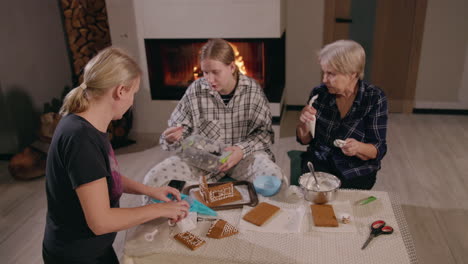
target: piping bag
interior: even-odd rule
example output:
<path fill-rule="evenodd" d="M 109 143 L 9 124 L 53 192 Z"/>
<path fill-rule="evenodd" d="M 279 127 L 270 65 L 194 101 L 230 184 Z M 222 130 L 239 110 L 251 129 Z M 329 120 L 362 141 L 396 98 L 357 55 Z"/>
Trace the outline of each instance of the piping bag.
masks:
<path fill-rule="evenodd" d="M 196 212 L 200 214 L 212 216 L 217 216 L 217 213 L 213 210 L 205 205 L 201 203 L 197 200 L 187 195 L 183 194 L 181 194 L 181 199 L 187 201 L 190 206 L 189 211 L 190 212 Z M 150 200 L 154 203 L 161 203 L 164 202 L 153 198 Z M 172 195 L 170 193 L 168 196 L 169 199 L 173 199 Z"/>
<path fill-rule="evenodd" d="M 316 137 L 315 136 L 316 117 L 314 116 L 313 115 L 313 120 L 308 123 L 309 128 L 312 138 Z M 312 105 L 318 97 L 318 93 L 317 95 L 313 96 L 309 102 L 309 106 L 313 107 L 312 106 Z"/>

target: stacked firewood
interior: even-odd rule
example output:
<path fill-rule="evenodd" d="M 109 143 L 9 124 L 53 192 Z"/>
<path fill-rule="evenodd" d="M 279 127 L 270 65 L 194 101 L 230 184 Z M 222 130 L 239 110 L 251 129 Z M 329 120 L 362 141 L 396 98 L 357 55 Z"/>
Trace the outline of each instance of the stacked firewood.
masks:
<path fill-rule="evenodd" d="M 64 21 L 64 26 L 73 65 L 73 81 L 81 83 L 82 79 L 83 69 L 87 62 L 99 51 L 106 47 L 111 45 L 107 15 L 105 4 L 105 0 L 60 0 Z M 37 140 L 27 147 L 21 152 L 13 156 L 9 163 L 8 169 L 11 175 L 16 179 L 25 180 L 33 179 L 45 175 L 47 153 L 53 133 L 61 117 L 56 112 L 49 112 L 42 115 L 40 122 L 41 124 Z M 121 120 L 113 121 L 108 130 L 112 145 L 116 147 L 124 146 L 134 142 L 127 137 L 132 125 L 132 113 L 130 109 Z"/>
<path fill-rule="evenodd" d="M 69 48 L 72 54 L 73 72 L 77 80 L 81 81 L 82 69 L 90 59 L 100 50 L 111 45 L 107 15 L 105 4 L 105 0 L 61 0 L 61 5 L 63 13 L 65 31 L 68 41 Z"/>
<path fill-rule="evenodd" d="M 105 0 L 60 0 L 63 13 L 65 33 L 68 41 L 69 49 L 72 55 L 71 59 L 73 66 L 73 77 L 75 82 L 81 83 L 82 79 L 83 69 L 87 62 L 102 49 L 111 45 Z M 131 110 L 124 115 L 123 120 L 113 121 L 108 130 L 109 136 L 114 147 L 126 145 L 129 141 L 127 137 L 132 124 Z"/>

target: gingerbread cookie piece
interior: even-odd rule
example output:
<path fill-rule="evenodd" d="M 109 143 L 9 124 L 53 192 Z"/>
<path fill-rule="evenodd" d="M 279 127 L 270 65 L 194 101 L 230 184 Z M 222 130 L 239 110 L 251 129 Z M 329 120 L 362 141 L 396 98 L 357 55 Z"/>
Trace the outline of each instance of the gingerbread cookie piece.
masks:
<path fill-rule="evenodd" d="M 225 184 L 209 187 L 208 186 L 205 176 L 200 176 L 200 189 L 199 194 L 200 192 L 201 201 L 208 206 L 213 207 L 232 202 L 242 200 L 242 196 L 239 191 L 235 188 L 233 183 L 229 182 Z"/>
<path fill-rule="evenodd" d="M 311 207 L 312 214 L 314 221 L 315 226 L 322 227 L 338 227 L 338 222 L 333 209 L 332 205 L 324 204 L 326 205 L 322 205 L 313 204 Z"/>
<path fill-rule="evenodd" d="M 269 219 L 280 210 L 280 208 L 271 204 L 264 202 L 262 202 L 254 208 L 244 215 L 243 219 L 258 226 L 261 226 Z"/>
<path fill-rule="evenodd" d="M 238 229 L 224 220 L 220 219 L 219 219 L 215 221 L 214 221 L 208 231 L 206 235 L 207 237 L 214 238 L 218 239 L 228 237 L 233 235 L 239 233 Z"/>
<path fill-rule="evenodd" d="M 197 236 L 187 231 L 188 232 L 180 233 L 174 236 L 175 239 L 179 241 L 192 250 L 195 250 L 205 244 L 206 242 Z"/>

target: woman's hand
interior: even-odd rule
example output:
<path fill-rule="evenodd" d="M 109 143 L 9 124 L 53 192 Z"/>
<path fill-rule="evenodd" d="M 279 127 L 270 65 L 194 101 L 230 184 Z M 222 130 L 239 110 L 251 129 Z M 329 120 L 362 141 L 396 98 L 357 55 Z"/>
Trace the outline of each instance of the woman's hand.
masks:
<path fill-rule="evenodd" d="M 312 136 L 310 135 L 309 122 L 313 121 L 316 117 L 315 116 L 317 112 L 316 109 L 308 105 L 306 105 L 301 112 L 301 114 L 299 120 L 300 121 L 297 127 L 297 132 L 296 132 L 298 137 L 302 143 L 303 144 L 308 144 L 312 140 Z"/>
<path fill-rule="evenodd" d="M 341 148 L 342 152 L 347 156 L 356 156 L 358 153 L 361 142 L 360 142 L 353 138 L 347 138 L 345 141 L 345 145 Z"/>
<path fill-rule="evenodd" d="M 243 152 L 241 148 L 237 146 L 231 146 L 224 149 L 226 151 L 230 151 L 232 152 L 227 161 L 222 165 L 219 168 L 220 171 L 223 172 L 227 171 L 239 163 L 239 162 L 243 157 Z"/>
<path fill-rule="evenodd" d="M 299 119 L 302 125 L 306 125 L 310 122 L 314 120 L 315 120 L 315 116 L 317 112 L 316 109 L 308 105 L 306 105 L 301 112 L 300 118 Z"/>
<path fill-rule="evenodd" d="M 161 187 L 148 187 L 150 188 L 147 194 L 151 197 L 164 202 L 165 203 L 158 203 L 156 204 L 160 212 L 159 212 L 161 216 L 166 217 L 170 219 L 174 222 L 177 222 L 183 219 L 188 215 L 188 211 L 190 206 L 186 201 L 182 200 L 180 193 L 177 189 L 167 186 Z M 175 200 L 172 200 L 167 197 L 170 193 Z"/>
<path fill-rule="evenodd" d="M 186 217 L 187 217 L 190 206 L 189 205 L 186 201 L 169 201 L 171 202 L 152 204 L 158 211 L 159 218 L 160 217 L 164 217 L 168 218 L 174 222 L 178 222 Z"/>
<path fill-rule="evenodd" d="M 176 127 L 170 127 L 166 129 L 163 133 L 165 139 L 169 144 L 173 144 L 175 142 L 180 140 L 182 136 L 183 131 L 183 127 L 182 126 L 178 126 Z"/>
<path fill-rule="evenodd" d="M 149 189 L 146 194 L 151 197 L 158 200 L 166 202 L 170 202 L 172 200 L 167 197 L 170 193 L 177 201 L 181 201 L 181 197 L 180 192 L 176 189 L 168 186 L 164 186 L 162 187 L 148 187 Z"/>
<path fill-rule="evenodd" d="M 376 159 L 378 153 L 376 147 L 372 144 L 360 142 L 353 138 L 348 138 L 345 140 L 345 144 L 341 149 L 344 154 L 348 156 L 355 156 L 362 160 Z"/>

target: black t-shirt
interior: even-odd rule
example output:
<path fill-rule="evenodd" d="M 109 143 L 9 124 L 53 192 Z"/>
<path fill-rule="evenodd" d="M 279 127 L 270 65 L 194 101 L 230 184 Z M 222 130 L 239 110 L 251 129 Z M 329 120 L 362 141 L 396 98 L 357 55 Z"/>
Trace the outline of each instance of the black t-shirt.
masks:
<path fill-rule="evenodd" d="M 123 191 L 120 176 L 114 154 L 106 133 L 101 132 L 80 116 L 70 114 L 62 118 L 56 129 L 50 147 L 47 159 L 46 174 L 46 188 L 48 207 L 44 239 L 44 247 L 50 252 L 58 256 L 67 256 L 73 258 L 84 258 L 100 255 L 111 246 L 117 233 L 112 233 L 96 236 L 88 226 L 78 197 L 75 189 L 79 186 L 105 177 L 107 181 L 111 208 L 119 207 L 119 199 Z"/>

